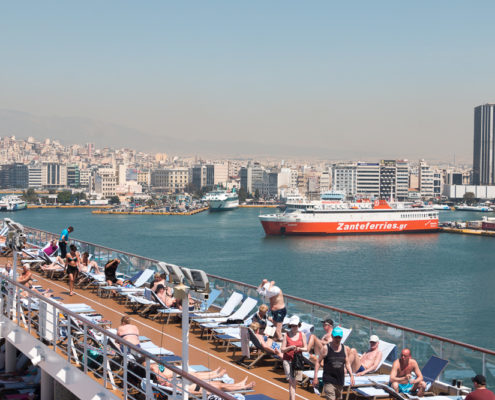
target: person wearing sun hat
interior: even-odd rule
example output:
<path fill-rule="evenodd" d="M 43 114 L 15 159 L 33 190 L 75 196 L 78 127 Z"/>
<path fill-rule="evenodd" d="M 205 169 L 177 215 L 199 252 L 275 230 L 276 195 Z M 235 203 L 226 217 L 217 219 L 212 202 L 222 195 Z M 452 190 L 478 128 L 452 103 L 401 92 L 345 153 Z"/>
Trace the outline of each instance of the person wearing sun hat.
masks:
<path fill-rule="evenodd" d="M 319 348 L 319 361 L 323 360 L 323 395 L 326 400 L 338 400 L 342 399 L 342 393 L 344 384 L 345 370 L 349 373 L 351 386 L 354 386 L 354 379 L 351 367 L 349 361 L 346 356 L 345 346 L 341 343 L 343 336 L 343 330 L 337 326 L 332 331 L 332 340 L 329 344 L 324 345 Z M 318 372 L 320 367 L 320 361 L 315 366 L 313 384 L 314 388 L 319 386 Z"/>
<path fill-rule="evenodd" d="M 303 368 L 302 352 L 307 351 L 307 347 L 306 336 L 298 330 L 301 325 L 299 317 L 295 315 L 290 317 L 288 325 L 290 329 L 289 332 L 283 334 L 283 339 L 281 349 L 282 354 L 283 352 L 283 365 L 286 376 L 289 382 L 289 400 L 295 400 L 297 381 L 302 379 L 302 366 Z M 299 367 L 295 365 L 300 364 Z"/>
<path fill-rule="evenodd" d="M 382 353 L 379 349 L 379 339 L 377 335 L 371 335 L 369 341 L 369 349 L 360 356 L 355 348 L 350 349 L 348 355 L 350 364 L 353 371 L 357 376 L 361 376 L 374 371 L 378 368 L 382 357 Z"/>
<path fill-rule="evenodd" d="M 473 385 L 475 390 L 466 396 L 465 400 L 495 400 L 495 394 L 486 387 L 486 380 L 485 376 L 479 374 L 472 378 Z"/>

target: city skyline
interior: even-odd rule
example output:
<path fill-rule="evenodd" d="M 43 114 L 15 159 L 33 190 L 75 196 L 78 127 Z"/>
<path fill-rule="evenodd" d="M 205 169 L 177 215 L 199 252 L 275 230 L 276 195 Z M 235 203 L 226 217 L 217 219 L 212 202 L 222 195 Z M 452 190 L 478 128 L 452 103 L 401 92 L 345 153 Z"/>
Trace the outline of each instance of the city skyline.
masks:
<path fill-rule="evenodd" d="M 399 4 L 392 2 L 343 4 L 319 2 L 309 4 L 252 2 L 248 4 L 198 3 L 193 7 L 177 3 L 152 2 L 138 5 L 110 2 L 87 2 L 79 4 L 33 3 L 27 11 L 14 3 L 4 4 L 4 34 L 0 44 L 4 56 L 0 105 L 0 135 L 53 137 L 67 144 L 78 139 L 95 142 L 99 146 L 131 147 L 145 151 L 153 149 L 166 153 L 238 156 L 294 156 L 333 159 L 425 158 L 433 160 L 472 162 L 473 107 L 491 101 L 493 83 L 488 66 L 492 63 L 490 10 L 495 7 L 491 2 L 466 3 L 446 1 Z"/>

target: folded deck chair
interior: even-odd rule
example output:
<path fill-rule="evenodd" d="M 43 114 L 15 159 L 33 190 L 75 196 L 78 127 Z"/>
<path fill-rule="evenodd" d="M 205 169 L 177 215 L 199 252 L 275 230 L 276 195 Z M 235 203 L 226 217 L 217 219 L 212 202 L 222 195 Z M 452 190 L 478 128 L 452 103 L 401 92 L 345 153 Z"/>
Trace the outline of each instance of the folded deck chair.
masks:
<path fill-rule="evenodd" d="M 219 312 L 207 313 L 209 312 L 203 313 L 195 313 L 197 316 L 197 318 L 193 318 L 192 321 L 200 323 L 205 322 L 212 318 L 221 317 L 226 317 L 232 314 L 234 310 L 237 306 L 243 299 L 243 295 L 237 292 L 233 292 L 232 294 Z"/>

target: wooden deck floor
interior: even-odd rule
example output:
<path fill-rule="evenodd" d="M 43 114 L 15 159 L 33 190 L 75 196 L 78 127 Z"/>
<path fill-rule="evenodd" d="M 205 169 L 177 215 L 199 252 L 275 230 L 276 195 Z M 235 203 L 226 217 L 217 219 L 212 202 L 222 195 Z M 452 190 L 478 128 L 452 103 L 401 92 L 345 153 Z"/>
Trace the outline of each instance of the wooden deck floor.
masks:
<path fill-rule="evenodd" d="M 147 336 L 156 344 L 172 351 L 177 355 L 181 355 L 182 337 L 180 322 L 173 321 L 169 324 L 155 322 L 132 313 L 128 308 L 111 299 L 98 297 L 93 291 L 77 288 L 74 296 L 69 296 L 67 281 L 49 280 L 38 273 L 32 272 L 38 284 L 44 287 L 53 289 L 54 294 L 63 298 L 64 303 L 86 303 L 104 316 L 104 318 L 112 322 L 112 327 L 117 328 L 123 315 L 130 315 L 134 323 L 138 326 L 141 335 Z M 273 362 L 268 361 L 250 370 L 243 366 L 236 364 L 231 351 L 226 352 L 221 347 L 216 349 L 214 344 L 200 338 L 198 332 L 191 332 L 189 338 L 189 365 L 201 364 L 213 369 L 219 366 L 226 368 L 228 375 L 237 381 L 248 377 L 248 381 L 254 381 L 256 385 L 254 393 L 261 393 L 277 399 L 288 399 L 288 384 L 281 368 L 273 370 Z M 296 398 L 311 400 L 320 398 L 312 392 L 298 386 Z M 8 259 L 0 258 L 0 265 L 4 266 Z M 236 358 L 241 357 L 238 351 Z"/>

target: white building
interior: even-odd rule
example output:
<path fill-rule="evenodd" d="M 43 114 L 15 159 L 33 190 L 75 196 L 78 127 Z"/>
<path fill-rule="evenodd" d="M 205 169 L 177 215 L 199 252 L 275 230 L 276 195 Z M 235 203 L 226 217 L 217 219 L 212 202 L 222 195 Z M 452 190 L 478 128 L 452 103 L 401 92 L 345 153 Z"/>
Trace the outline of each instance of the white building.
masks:
<path fill-rule="evenodd" d="M 43 163 L 41 167 L 41 176 L 42 186 L 47 189 L 56 189 L 63 188 L 67 186 L 67 169 L 66 165 L 62 165 L 58 163 Z"/>
<path fill-rule="evenodd" d="M 331 186 L 331 172 L 327 170 L 328 171 L 323 171 L 320 176 L 319 183 L 319 185 L 320 193 L 324 193 L 330 190 Z"/>
<path fill-rule="evenodd" d="M 224 187 L 226 187 L 227 183 L 229 180 L 229 162 L 225 162 L 223 163 L 214 164 L 214 185 L 220 185 Z"/>
<path fill-rule="evenodd" d="M 435 197 L 434 188 L 434 172 L 430 167 L 424 160 L 420 160 L 418 170 L 419 189 L 421 197 L 427 199 Z"/>
<path fill-rule="evenodd" d="M 332 190 L 340 192 L 346 194 L 347 197 L 356 197 L 357 173 L 357 168 L 356 164 L 337 164 L 332 166 Z"/>
<path fill-rule="evenodd" d="M 29 166 L 28 167 L 28 187 L 36 189 L 37 188 L 41 188 L 42 186 L 42 169 L 40 165 L 31 165 Z"/>
<path fill-rule="evenodd" d="M 96 173 L 95 178 L 95 193 L 100 194 L 104 197 L 110 197 L 116 195 L 117 178 L 114 168 L 99 168 Z"/>
<path fill-rule="evenodd" d="M 357 163 L 356 172 L 356 194 L 358 197 L 371 199 L 374 198 L 378 198 L 380 194 L 380 163 Z"/>

